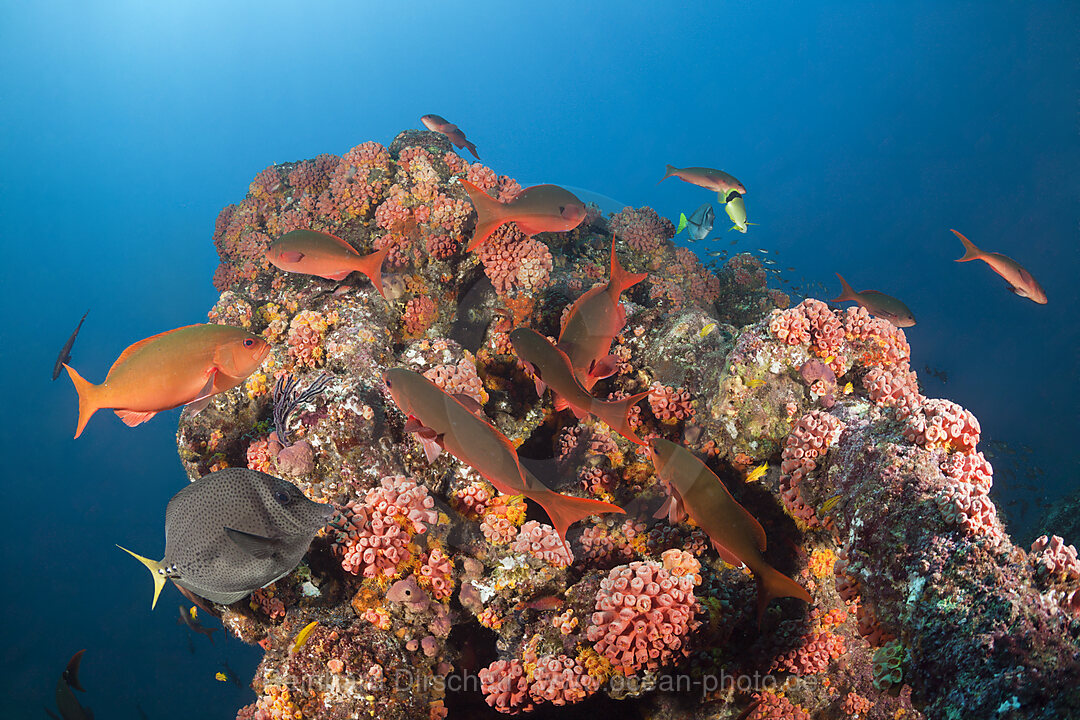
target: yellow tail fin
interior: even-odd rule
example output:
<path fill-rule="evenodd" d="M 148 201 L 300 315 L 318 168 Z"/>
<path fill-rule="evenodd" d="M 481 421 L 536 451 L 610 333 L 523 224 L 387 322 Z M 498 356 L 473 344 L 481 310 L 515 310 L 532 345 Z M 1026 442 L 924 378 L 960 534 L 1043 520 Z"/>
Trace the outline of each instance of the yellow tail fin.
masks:
<path fill-rule="evenodd" d="M 77 428 L 74 438 L 78 438 L 83 431 L 89 419 L 100 407 L 97 403 L 97 386 L 81 377 L 77 371 L 65 363 L 64 367 L 67 371 L 77 392 L 79 401 L 79 414 Z"/>
<path fill-rule="evenodd" d="M 160 571 L 162 566 L 162 561 L 155 561 L 141 556 L 121 546 L 117 545 L 118 548 L 128 553 L 142 563 L 151 572 L 154 582 L 154 594 L 152 602 L 152 610 L 155 608 L 161 592 L 166 582 L 166 576 Z"/>

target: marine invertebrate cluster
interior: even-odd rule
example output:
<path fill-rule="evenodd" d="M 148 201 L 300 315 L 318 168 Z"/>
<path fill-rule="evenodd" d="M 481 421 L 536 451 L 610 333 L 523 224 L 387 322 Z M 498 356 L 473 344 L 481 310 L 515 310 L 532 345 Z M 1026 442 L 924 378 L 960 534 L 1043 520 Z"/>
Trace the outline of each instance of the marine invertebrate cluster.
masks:
<path fill-rule="evenodd" d="M 666 240 L 674 237 L 674 227 L 670 220 L 660 217 L 650 206 L 637 209 L 627 207 L 612 216 L 609 225 L 611 232 L 617 237 L 623 240 L 635 251 L 647 253 L 660 249 Z"/>

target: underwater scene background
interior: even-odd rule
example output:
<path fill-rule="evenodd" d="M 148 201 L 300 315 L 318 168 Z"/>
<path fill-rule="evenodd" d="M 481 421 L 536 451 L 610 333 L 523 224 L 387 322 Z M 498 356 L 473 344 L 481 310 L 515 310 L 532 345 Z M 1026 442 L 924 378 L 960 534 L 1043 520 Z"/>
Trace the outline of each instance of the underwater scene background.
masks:
<path fill-rule="evenodd" d="M 402 130 L 422 131 L 421 116 L 435 112 L 464 129 L 486 168 L 523 186 L 557 183 L 608 213 L 647 206 L 673 222 L 712 201 L 718 219 L 708 239 L 690 244 L 684 231 L 672 240 L 717 269 L 726 292 L 741 266 L 798 302 L 837 297 L 839 272 L 857 289 L 873 288 L 903 299 L 918 321 L 904 330 L 924 396 L 953 400 L 979 419 L 982 451 L 995 468 L 991 498 L 1014 543 L 1025 550 L 1042 533 L 1066 535 L 1076 524 L 1047 526 L 1044 516 L 1078 488 L 1078 257 L 1077 35 L 1080 13 L 1073 3 L 829 3 L 545 4 L 175 3 L 39 3 L 0 6 L 0 231 L 6 256 L 0 341 L 8 400 L 0 435 L 6 468 L 2 523 L 6 639 L 0 705 L 4 717 L 41 717 L 55 705 L 56 681 L 71 655 L 85 647 L 79 699 L 99 718 L 228 718 L 257 699 L 249 684 L 264 651 L 217 631 L 213 644 L 174 622 L 185 599 L 169 586 L 152 613 L 146 575 L 116 544 L 158 557 L 165 504 L 185 483 L 217 462 L 205 447 L 215 418 L 251 419 L 252 440 L 267 433 L 270 387 L 232 391 L 239 399 L 182 422 L 181 457 L 177 453 L 178 409 L 130 429 L 104 411 L 73 441 L 78 399 L 67 377 L 48 381 L 56 354 L 89 309 L 69 362 L 91 381 L 100 381 L 122 348 L 165 329 L 253 313 L 256 333 L 272 332 L 256 301 L 219 300 L 219 290 L 253 278 L 215 276 L 228 219 L 218 213 L 251 194 L 275 195 L 293 165 L 259 186 L 262 170 L 378 142 L 400 160 Z M 407 266 L 389 306 L 354 278 L 358 315 L 335 319 L 343 327 L 360 317 L 381 318 L 401 353 L 436 321 L 404 322 L 408 299 L 430 295 L 449 329 L 448 301 L 431 274 L 410 281 Z M 589 265 L 606 279 L 611 219 L 594 217 L 573 234 L 541 234 L 553 257 L 552 272 Z M 746 185 L 747 233 L 730 232 L 715 193 L 662 175 L 666 165 L 722 167 Z M 982 263 L 956 264 L 964 249 L 949 228 L 1020 262 L 1046 289 L 1045 306 L 1016 296 Z M 753 584 L 698 614 L 703 624 L 730 622 L 756 653 L 798 657 L 799 639 L 764 647 L 756 634 Z M 735 493 L 766 525 L 773 562 L 802 582 L 798 525 L 762 493 L 751 500 Z M 648 718 L 688 713 L 646 694 L 637 706 L 594 697 L 578 707 L 537 703 L 535 716 L 571 716 L 613 707 Z M 657 327 L 701 298 L 698 285 L 653 294 L 643 285 L 629 294 Z M 630 272 L 672 273 L 673 258 L 689 259 L 649 242 L 616 247 Z M 410 474 L 423 454 L 403 433 L 391 402 L 362 436 L 375 448 L 407 442 Z M 907 688 L 898 697 L 865 690 L 881 707 L 866 711 L 842 692 L 816 718 L 912 710 Z M 720 325 L 761 322 L 778 298 L 761 289 L 729 301 Z M 406 136 L 440 160 L 438 186 L 472 209 L 465 193 L 447 184 L 446 138 L 430 134 Z M 286 351 L 288 331 L 278 326 L 279 360 L 311 383 L 322 361 Z M 774 604 L 761 631 L 780 635 L 807 606 L 788 599 Z M 716 465 L 745 471 L 767 461 L 774 490 L 781 470 L 780 445 L 739 469 L 735 446 Z M 327 315 L 354 296 L 317 300 L 314 287 L 332 291 L 334 283 L 316 279 L 296 296 Z M 634 359 L 688 366 L 711 359 L 638 346 Z M 544 605 L 502 608 L 515 618 L 555 617 L 574 592 Z M 451 717 L 485 707 L 480 693 L 448 701 Z M 552 335 L 563 305 L 535 312 L 534 325 Z M 495 660 L 494 627 L 486 647 L 468 648 L 481 667 Z M 891 662 L 887 641 L 859 652 L 884 666 Z M 626 557 L 595 565 L 589 593 Z M 467 254 L 462 246 L 448 268 L 458 286 Z M 386 700 L 385 717 L 423 716 Z M 702 320 L 687 333 L 728 337 Z M 642 412 L 663 431 L 662 413 L 647 401 Z M 277 639 L 286 655 L 302 622 Z M 510 395 L 536 417 L 535 396 Z M 638 541 L 636 561 L 661 554 Z M 731 705 L 731 718 L 751 703 L 749 693 Z M 699 419 L 711 413 L 702 396 L 693 398 Z M 720 564 L 703 542 L 698 561 Z M 536 439 L 521 455 L 545 457 Z M 822 486 L 818 507 L 838 492 Z M 617 437 L 620 458 L 635 450 Z M 499 418 L 503 431 L 523 419 Z M 547 522 L 534 505 L 527 519 Z M 334 410 L 325 398 L 314 415 Z M 756 331 L 768 345 L 767 321 Z"/>

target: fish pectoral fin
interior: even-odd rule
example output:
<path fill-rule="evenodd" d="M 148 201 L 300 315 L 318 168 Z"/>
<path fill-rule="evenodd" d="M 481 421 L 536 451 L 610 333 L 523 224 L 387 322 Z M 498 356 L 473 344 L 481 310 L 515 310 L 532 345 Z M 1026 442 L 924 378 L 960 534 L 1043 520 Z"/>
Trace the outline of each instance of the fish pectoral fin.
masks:
<path fill-rule="evenodd" d="M 562 396 L 558 395 L 553 392 L 553 402 L 554 408 L 556 412 L 561 412 L 569 407 L 569 403 Z"/>
<path fill-rule="evenodd" d="M 323 276 L 324 278 L 336 281 L 342 281 L 352 273 L 352 270 L 345 270 L 340 272 L 329 274 Z"/>
<path fill-rule="evenodd" d="M 191 415 L 197 414 L 203 410 L 208 406 L 210 400 L 215 393 L 214 388 L 214 384 L 219 371 L 215 368 L 210 371 L 207 381 L 195 397 L 187 405 L 191 411 Z"/>
<path fill-rule="evenodd" d="M 473 397 L 462 393 L 456 393 L 451 396 L 462 404 L 465 408 L 478 417 L 484 418 L 484 413 L 482 405 Z"/>
<path fill-rule="evenodd" d="M 286 251 L 281 253 L 280 257 L 285 261 L 291 263 L 296 263 L 301 261 L 305 256 L 303 252 L 297 251 Z"/>
<path fill-rule="evenodd" d="M 674 502 L 674 497 L 669 496 L 660 507 L 653 515 L 653 519 L 663 519 L 667 517 Z"/>
<path fill-rule="evenodd" d="M 419 434 L 419 436 L 428 464 L 433 464 L 440 455 L 442 451 L 441 437 L 437 436 L 433 437 L 425 437 Z"/>
<path fill-rule="evenodd" d="M 282 542 L 278 539 L 270 538 L 230 528 L 223 527 L 225 534 L 236 546 L 256 559 L 268 559 L 280 549 Z"/>
<path fill-rule="evenodd" d="M 118 409 L 113 411 L 127 426 L 132 427 L 148 421 L 156 415 L 156 411 L 146 411 L 144 412 Z"/>
<path fill-rule="evenodd" d="M 712 540 L 712 544 L 714 548 L 723 560 L 729 564 L 737 568 L 743 567 L 744 563 L 729 550 L 720 544 L 716 540 Z"/>
<path fill-rule="evenodd" d="M 417 433 L 423 430 L 425 426 L 416 418 L 410 415 L 407 420 L 402 430 L 406 433 Z"/>
<path fill-rule="evenodd" d="M 592 362 L 589 371 L 589 376 L 598 379 L 603 379 L 612 376 L 617 370 L 619 359 L 615 356 L 610 354 Z"/>

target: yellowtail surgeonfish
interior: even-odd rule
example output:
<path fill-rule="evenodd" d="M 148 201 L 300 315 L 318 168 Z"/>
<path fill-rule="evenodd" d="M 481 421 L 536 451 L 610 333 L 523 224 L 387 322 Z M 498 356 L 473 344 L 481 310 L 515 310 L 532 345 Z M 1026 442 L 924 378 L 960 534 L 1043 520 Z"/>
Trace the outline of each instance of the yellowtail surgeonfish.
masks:
<path fill-rule="evenodd" d="M 713 230 L 715 214 L 710 203 L 705 203 L 695 210 L 689 218 L 681 213 L 676 235 L 686 228 L 690 242 L 702 241 Z"/>
<path fill-rule="evenodd" d="M 167 579 L 204 599 L 224 605 L 233 603 L 291 572 L 300 562 L 314 536 L 335 513 L 334 506 L 312 502 L 292 483 L 260 472 L 244 468 L 227 468 L 209 474 L 187 485 L 169 500 L 165 515 L 165 551 L 163 560 L 155 561 L 121 548 L 143 563 L 152 574 L 154 582 L 153 608 Z"/>

